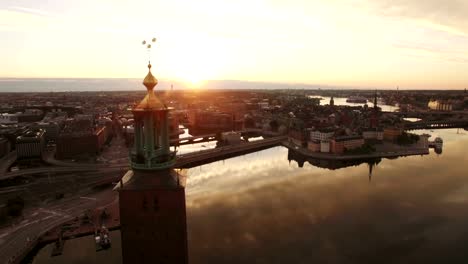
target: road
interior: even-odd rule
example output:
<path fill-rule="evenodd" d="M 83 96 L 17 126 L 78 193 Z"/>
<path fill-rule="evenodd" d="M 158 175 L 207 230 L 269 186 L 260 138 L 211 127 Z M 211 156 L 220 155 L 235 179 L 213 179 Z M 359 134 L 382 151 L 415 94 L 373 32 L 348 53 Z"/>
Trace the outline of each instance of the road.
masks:
<path fill-rule="evenodd" d="M 17 154 L 16 151 L 9 152 L 6 156 L 1 159 L 0 160 L 0 177 L 6 173 L 7 172 L 9 167 L 15 162 L 17 158 Z"/>
<path fill-rule="evenodd" d="M 37 239 L 47 231 L 63 223 L 83 214 L 86 210 L 109 204 L 116 199 L 115 193 L 110 189 L 97 192 L 83 192 L 72 197 L 60 200 L 41 207 L 30 209 L 24 212 L 22 221 L 16 224 L 0 230 L 0 260 L 4 263 L 17 263 L 37 244 Z M 92 199 L 82 199 L 83 195 Z"/>

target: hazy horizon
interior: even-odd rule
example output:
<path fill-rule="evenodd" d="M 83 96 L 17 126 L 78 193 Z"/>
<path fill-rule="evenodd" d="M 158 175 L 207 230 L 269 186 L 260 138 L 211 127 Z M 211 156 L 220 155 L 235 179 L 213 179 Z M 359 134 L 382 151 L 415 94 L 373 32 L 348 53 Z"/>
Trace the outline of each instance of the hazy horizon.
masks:
<path fill-rule="evenodd" d="M 145 87 L 142 84 L 142 78 L 0 78 L 0 93 L 17 92 L 47 92 L 102 91 L 144 91 Z M 200 83 L 196 89 L 199 90 L 216 90 L 214 89 L 226 90 L 230 89 L 237 90 L 253 90 L 257 89 L 274 90 L 286 89 L 297 90 L 319 90 L 396 90 L 397 87 L 388 88 L 384 87 L 366 87 L 362 86 L 358 87 L 312 84 L 290 83 L 229 80 L 208 80 Z M 172 84 L 175 90 L 190 90 L 194 89 L 191 85 L 180 81 L 160 79 L 156 90 L 170 90 Z M 439 90 L 456 91 L 465 89 L 414 89 L 402 87 L 398 87 L 399 91 L 410 90 Z"/>

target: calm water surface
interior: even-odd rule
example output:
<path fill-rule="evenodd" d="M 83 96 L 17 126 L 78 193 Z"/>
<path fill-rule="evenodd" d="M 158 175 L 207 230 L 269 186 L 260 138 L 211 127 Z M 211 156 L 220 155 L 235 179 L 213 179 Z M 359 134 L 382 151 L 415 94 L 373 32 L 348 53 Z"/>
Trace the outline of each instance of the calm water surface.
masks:
<path fill-rule="evenodd" d="M 187 216 L 190 263 L 468 263 L 468 152 L 468 132 L 464 130 L 448 129 L 429 131 L 415 131 L 442 137 L 444 141 L 443 153 L 439 155 L 432 152 L 428 155 L 381 160 L 373 169 L 370 179 L 368 163 L 334 170 L 312 166 L 307 161 L 301 169 L 294 160 L 288 161 L 288 149 L 278 147 L 247 155 L 205 165 L 187 170 Z M 120 263 L 120 239 L 117 231 L 113 236 L 112 250 L 95 253 L 92 236 L 66 242 L 64 256 L 50 258 L 50 246 L 41 250 L 33 263 Z"/>

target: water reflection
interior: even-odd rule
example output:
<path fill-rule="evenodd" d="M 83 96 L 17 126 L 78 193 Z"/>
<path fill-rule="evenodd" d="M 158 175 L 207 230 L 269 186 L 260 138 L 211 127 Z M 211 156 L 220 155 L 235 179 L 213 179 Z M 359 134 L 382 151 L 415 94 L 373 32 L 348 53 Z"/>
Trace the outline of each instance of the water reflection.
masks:
<path fill-rule="evenodd" d="M 434 154 L 393 159 L 376 160 L 353 164 L 326 164 L 311 160 L 296 162 L 299 158 L 290 154 L 286 148 L 278 147 L 235 158 L 209 164 L 187 170 L 187 211 L 190 263 L 468 263 L 468 253 L 465 249 L 468 238 L 468 178 L 466 174 L 468 135 L 456 133 L 456 129 L 435 131 L 419 131 L 444 138 L 444 154 L 439 156 Z M 68 258 L 68 263 L 103 263 L 96 259 L 94 249 L 85 253 L 77 244 L 73 250 L 81 251 Z M 120 247 L 114 244 L 110 252 L 116 256 L 120 256 Z M 50 263 L 43 259 L 41 263 Z M 371 174 L 372 182 L 368 182 Z"/>

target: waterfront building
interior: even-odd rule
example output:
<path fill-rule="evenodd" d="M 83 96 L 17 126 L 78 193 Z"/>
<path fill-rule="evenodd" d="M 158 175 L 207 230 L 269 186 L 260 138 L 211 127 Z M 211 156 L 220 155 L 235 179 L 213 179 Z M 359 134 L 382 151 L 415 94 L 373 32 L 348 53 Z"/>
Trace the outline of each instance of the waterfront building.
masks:
<path fill-rule="evenodd" d="M 330 141 L 328 140 L 322 140 L 324 141 L 320 141 L 320 152 L 323 153 L 329 153 L 330 151 Z"/>
<path fill-rule="evenodd" d="M 383 141 L 384 137 L 384 131 L 379 129 L 374 129 L 376 130 L 367 130 L 362 132 L 362 137 L 367 141 Z"/>
<path fill-rule="evenodd" d="M 44 130 L 40 129 L 30 129 L 21 135 L 17 137 L 16 142 L 16 147 L 17 155 L 18 159 L 24 159 L 41 158 L 42 152 L 45 146 L 45 138 L 44 134 L 45 134 Z"/>
<path fill-rule="evenodd" d="M 324 141 L 330 139 L 335 134 L 334 130 L 316 130 L 310 132 L 310 140 L 315 141 L 313 140 L 320 141 Z"/>
<path fill-rule="evenodd" d="M 134 118 L 134 145 L 131 151 L 130 157 L 132 169 L 126 173 L 116 188 L 119 192 L 119 200 L 122 246 L 123 264 L 136 263 L 188 263 L 185 193 L 184 181 L 181 175 L 171 168 L 175 163 L 175 152 L 170 151 L 169 127 L 168 114 L 171 109 L 161 102 L 154 93 L 154 88 L 158 82 L 151 72 L 151 64 L 148 64 L 149 71 L 143 82 L 147 90 L 147 96 L 132 110 Z"/>
<path fill-rule="evenodd" d="M 398 137 L 398 136 L 402 135 L 403 131 L 403 129 L 396 127 L 387 127 L 389 128 L 384 128 L 384 140 L 393 141 L 395 141 Z"/>
<path fill-rule="evenodd" d="M 453 106 L 451 102 L 439 100 L 430 100 L 428 103 L 428 108 L 432 110 L 441 111 L 452 111 Z"/>
<path fill-rule="evenodd" d="M 349 150 L 361 147 L 365 144 L 364 139 L 362 136 L 354 135 L 352 136 L 341 136 L 333 138 L 330 142 L 330 151 L 333 153 L 338 154 L 342 154 L 347 150 Z"/>
<path fill-rule="evenodd" d="M 321 145 L 319 141 L 308 141 L 308 150 L 312 152 L 320 152 L 321 149 Z"/>
<path fill-rule="evenodd" d="M 303 131 L 299 129 L 290 129 L 288 135 L 289 142 L 290 142 L 298 146 L 304 146 L 306 143 L 306 138 L 304 135 L 304 131 Z"/>

